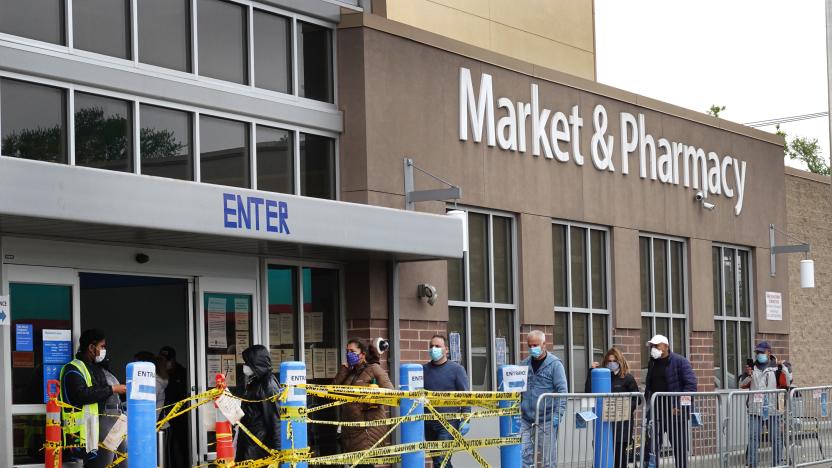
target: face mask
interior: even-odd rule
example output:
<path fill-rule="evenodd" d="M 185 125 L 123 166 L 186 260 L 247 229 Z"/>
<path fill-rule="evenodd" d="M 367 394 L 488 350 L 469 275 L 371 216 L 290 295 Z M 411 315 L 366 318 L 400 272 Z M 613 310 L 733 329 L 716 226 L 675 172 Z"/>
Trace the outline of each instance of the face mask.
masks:
<path fill-rule="evenodd" d="M 96 363 L 100 363 L 104 361 L 106 357 L 106 348 L 100 351 L 100 354 L 95 357 L 95 361 Z"/>
<path fill-rule="evenodd" d="M 346 356 L 347 358 L 347 362 L 350 367 L 352 367 L 356 365 L 360 362 L 360 355 L 357 353 L 350 351 L 348 351 Z"/>
<path fill-rule="evenodd" d="M 247 365 L 243 365 L 243 372 L 245 376 L 250 376 L 254 375 L 254 373 L 252 369 Z"/>
<path fill-rule="evenodd" d="M 607 364 L 607 368 L 611 371 L 616 374 L 620 371 L 620 366 L 618 362 L 610 362 L 608 363 Z"/>
<path fill-rule="evenodd" d="M 652 358 L 655 359 L 660 359 L 662 356 L 662 351 L 657 348 L 652 348 L 650 353 Z"/>
<path fill-rule="evenodd" d="M 761 364 L 765 364 L 768 363 L 768 356 L 765 354 L 758 354 L 757 357 L 757 362 Z"/>
<path fill-rule="evenodd" d="M 438 347 L 431 347 L 430 350 L 430 356 L 432 361 L 437 361 L 441 359 L 444 355 L 444 351 L 442 348 Z"/>
<path fill-rule="evenodd" d="M 529 348 L 529 353 L 531 357 L 536 358 L 534 359 L 539 358 L 542 354 L 542 347 L 538 346 L 533 346 Z"/>

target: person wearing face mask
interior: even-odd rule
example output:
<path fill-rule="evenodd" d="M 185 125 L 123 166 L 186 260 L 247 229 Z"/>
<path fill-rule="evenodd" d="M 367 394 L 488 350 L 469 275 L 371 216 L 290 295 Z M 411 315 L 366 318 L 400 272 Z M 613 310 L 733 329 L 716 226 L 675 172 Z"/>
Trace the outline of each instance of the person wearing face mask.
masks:
<path fill-rule="evenodd" d="M 245 382 L 240 385 L 242 392 L 239 396 L 244 399 L 241 406 L 244 413 L 241 423 L 261 442 L 268 447 L 274 449 L 280 449 L 280 422 L 277 401 L 271 399 L 280 393 L 278 381 L 272 370 L 272 363 L 269 351 L 265 346 L 257 344 L 245 349 L 242 353 L 244 363 L 243 371 Z M 270 455 L 244 432 L 240 431 L 238 434 L 235 457 L 235 461 L 252 460 L 263 458 Z"/>
<path fill-rule="evenodd" d="M 521 426 L 522 462 L 524 468 L 532 466 L 555 467 L 557 460 L 557 435 L 559 424 L 565 413 L 566 407 L 566 399 L 558 399 L 552 409 L 537 416 L 537 403 L 539 396 L 545 393 L 569 393 L 564 366 L 560 359 L 546 350 L 545 333 L 539 330 L 532 330 L 527 337 L 529 357 L 523 360 L 520 365 L 528 367 L 527 391 L 521 395 Z M 534 445 L 536 429 L 537 437 L 538 454 L 541 460 L 534 460 L 535 449 Z"/>
<path fill-rule="evenodd" d="M 690 363 L 684 356 L 671 352 L 668 339 L 662 335 L 656 335 L 645 344 L 650 348 L 650 359 L 646 378 L 645 399 L 650 404 L 653 393 L 664 392 L 696 392 L 698 382 Z M 652 439 L 648 438 L 648 446 L 651 462 L 657 461 L 662 438 L 666 433 L 673 449 L 676 468 L 686 468 L 688 447 L 688 423 L 691 411 L 691 405 L 681 405 L 678 397 L 666 398 L 657 401 L 657 415 L 651 415 L 655 424 L 653 432 L 657 436 Z"/>
<path fill-rule="evenodd" d="M 778 408 L 778 399 L 776 394 L 751 394 L 748 405 L 748 414 L 749 424 L 748 429 L 749 445 L 746 455 L 748 467 L 756 467 L 760 440 L 764 425 L 768 425 L 768 435 L 772 448 L 772 466 L 780 465 L 782 461 L 783 445 L 781 426 L 782 408 Z M 773 390 L 778 389 L 777 364 L 771 358 L 771 346 L 764 340 L 755 347 L 755 358 L 751 374 L 750 391 Z"/>
<path fill-rule="evenodd" d="M 628 363 L 620 351 L 613 347 L 608 350 L 601 363 L 593 362 L 591 368 L 608 368 L 611 372 L 611 393 L 628 393 L 639 392 L 638 385 L 634 377 L 630 372 Z M 632 420 L 634 411 L 640 402 L 639 398 L 633 398 L 630 407 L 630 420 L 613 423 L 612 432 L 614 440 L 614 467 L 619 468 L 624 468 L 628 467 L 627 448 L 632 436 Z M 592 393 L 591 382 L 591 371 L 589 371 L 585 385 L 585 393 Z"/>
<path fill-rule="evenodd" d="M 429 343 L 430 362 L 423 364 L 424 388 L 430 391 L 469 391 L 468 377 L 464 368 L 456 362 L 450 361 L 447 357 L 447 341 L 444 335 L 434 335 Z M 431 420 L 424 422 L 425 434 L 425 441 L 453 440 L 452 436 L 442 425 L 439 421 Z M 470 413 L 470 407 L 441 407 L 436 410 L 441 413 Z M 451 420 L 448 422 L 463 435 L 467 434 L 469 427 L 468 423 L 461 424 L 461 420 Z M 445 455 L 432 458 L 434 468 L 440 468 Z M 450 458 L 445 467 L 453 468 Z"/>
<path fill-rule="evenodd" d="M 333 385 L 368 386 L 375 385 L 381 388 L 394 389 L 387 374 L 380 365 L 380 357 L 378 351 L 374 348 L 357 339 L 352 339 L 347 342 L 346 352 L 347 363 L 343 363 L 334 380 Z M 341 437 L 342 451 L 349 452 L 368 450 L 385 435 L 389 428 L 388 426 L 358 427 L 341 426 Z M 382 405 L 363 403 L 348 403 L 341 406 L 340 419 L 344 422 L 351 422 L 374 421 L 388 417 L 386 407 Z M 357 465 L 361 467 L 369 467 L 373 465 Z M 382 443 L 377 446 L 385 445 Z"/>
<path fill-rule="evenodd" d="M 68 458 L 83 463 L 83 467 L 105 467 L 114 460 L 114 453 L 97 446 L 106 438 L 107 432 L 100 430 L 101 418 L 109 417 L 104 414 L 108 400 L 115 395 L 124 395 L 127 387 L 123 384 L 112 384 L 108 382 L 106 374 L 100 365 L 106 358 L 107 345 L 104 333 L 96 328 L 82 332 L 79 341 L 79 348 L 74 360 L 63 366 L 60 373 L 61 386 L 59 400 L 73 408 L 65 407 L 61 408 L 64 445 L 78 445 L 82 447 L 69 449 Z"/>

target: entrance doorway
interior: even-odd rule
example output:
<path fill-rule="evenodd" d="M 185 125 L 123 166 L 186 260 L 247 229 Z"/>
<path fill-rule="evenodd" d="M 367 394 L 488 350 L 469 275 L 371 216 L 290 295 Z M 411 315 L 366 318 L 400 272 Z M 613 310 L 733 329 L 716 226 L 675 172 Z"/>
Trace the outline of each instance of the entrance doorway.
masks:
<path fill-rule="evenodd" d="M 165 405 L 170 404 L 188 397 L 192 385 L 191 354 L 189 327 L 190 301 L 188 280 L 176 278 L 90 273 L 79 273 L 80 309 L 80 330 L 95 328 L 102 330 L 107 337 L 107 360 L 109 369 L 123 384 L 126 380 L 125 373 L 127 363 L 137 360 L 154 360 L 161 354 L 175 363 L 158 372 L 160 376 L 169 373 L 167 387 L 165 391 Z M 190 420 L 185 416 L 172 421 L 166 441 L 166 466 L 191 466 L 192 458 Z"/>

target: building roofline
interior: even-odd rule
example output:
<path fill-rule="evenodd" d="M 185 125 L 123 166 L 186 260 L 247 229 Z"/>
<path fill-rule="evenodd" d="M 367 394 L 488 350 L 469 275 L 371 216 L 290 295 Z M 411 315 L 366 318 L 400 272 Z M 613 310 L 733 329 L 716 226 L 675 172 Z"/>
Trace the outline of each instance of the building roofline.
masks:
<path fill-rule="evenodd" d="M 832 177 L 826 176 L 795 168 L 789 166 L 785 166 L 785 175 L 790 176 L 801 178 L 812 181 L 829 185 L 832 185 Z"/>
<path fill-rule="evenodd" d="M 784 137 L 678 106 L 556 70 L 534 64 L 472 45 L 373 14 L 363 13 L 343 15 L 338 29 L 367 28 L 407 39 L 533 77 L 567 86 L 575 89 L 592 93 L 662 113 L 773 144 L 784 145 Z"/>

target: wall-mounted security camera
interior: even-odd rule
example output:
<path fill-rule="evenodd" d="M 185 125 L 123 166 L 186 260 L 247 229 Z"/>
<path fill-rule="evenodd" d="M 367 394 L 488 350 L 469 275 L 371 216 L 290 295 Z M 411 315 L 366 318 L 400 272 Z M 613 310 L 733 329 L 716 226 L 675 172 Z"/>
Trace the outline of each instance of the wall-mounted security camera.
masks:
<path fill-rule="evenodd" d="M 702 205 L 705 209 L 712 210 L 714 209 L 716 205 L 712 203 L 704 201 L 703 200 Z"/>
<path fill-rule="evenodd" d="M 433 306 L 438 298 L 438 293 L 436 287 L 428 283 L 418 284 L 417 293 L 419 298 L 426 298 L 429 305 Z"/>
<path fill-rule="evenodd" d="M 705 195 L 703 191 L 697 191 L 694 198 L 696 202 L 697 201 L 703 201 L 705 197 Z"/>
<path fill-rule="evenodd" d="M 135 261 L 140 264 L 144 264 L 149 262 L 150 258 L 147 254 L 141 253 L 139 253 L 135 255 Z"/>
<path fill-rule="evenodd" d="M 389 349 L 390 345 L 388 340 L 379 337 L 374 340 L 373 345 L 380 355 L 382 354 Z"/>

